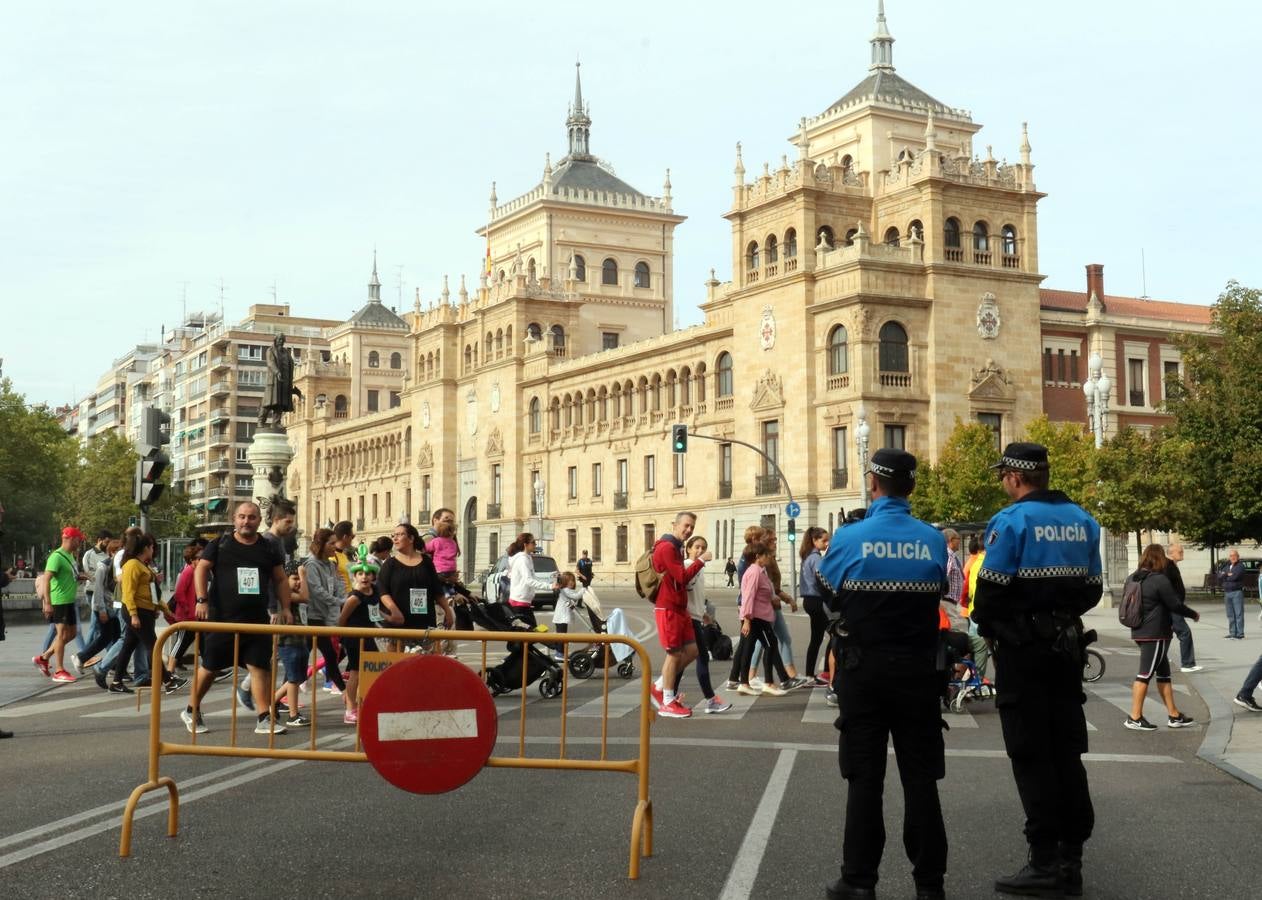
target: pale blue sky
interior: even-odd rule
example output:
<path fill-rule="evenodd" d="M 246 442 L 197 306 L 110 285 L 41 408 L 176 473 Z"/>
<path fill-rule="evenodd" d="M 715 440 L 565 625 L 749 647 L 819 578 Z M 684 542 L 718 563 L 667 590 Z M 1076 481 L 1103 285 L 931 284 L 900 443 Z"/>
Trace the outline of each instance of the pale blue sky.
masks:
<path fill-rule="evenodd" d="M 295 314 L 345 317 L 362 302 L 375 244 L 387 302 L 394 302 L 398 268 L 407 307 L 417 285 L 432 299 L 445 272 L 476 282 L 490 181 L 503 202 L 538 183 L 546 151 L 561 157 L 576 54 L 582 56 L 594 151 L 643 192 L 656 195 L 670 166 L 676 210 L 690 217 L 676 232 L 675 294 L 683 325 L 697 321 L 709 268 L 730 278 L 729 204 L 735 141 L 751 173 L 788 152 L 798 118 L 823 110 L 867 74 L 876 0 L 823 0 L 802 4 L 711 2 L 570 3 L 254 2 L 88 4 L 50 1 L 7 6 L 0 23 L 0 69 L 6 133 L 0 151 L 0 350 L 5 372 L 32 401 L 67 402 L 89 390 L 114 357 L 180 319 L 182 282 L 188 282 L 188 309 L 217 308 L 222 276 L 228 319 L 240 318 L 252 302 L 270 302 L 272 282 Z M 1148 293 L 1155 298 L 1210 303 L 1230 278 L 1262 286 L 1262 256 L 1253 245 L 1262 180 L 1256 74 L 1261 4 L 1251 0 L 1044 0 L 961 6 L 934 0 L 887 0 L 898 73 L 948 105 L 966 108 L 985 126 L 974 145 L 1015 161 L 1022 120 L 1028 120 L 1039 189 L 1041 267 L 1048 287 L 1082 290 L 1085 263 L 1104 263 L 1109 293 L 1141 294 L 1140 251 L 1146 248 Z"/>

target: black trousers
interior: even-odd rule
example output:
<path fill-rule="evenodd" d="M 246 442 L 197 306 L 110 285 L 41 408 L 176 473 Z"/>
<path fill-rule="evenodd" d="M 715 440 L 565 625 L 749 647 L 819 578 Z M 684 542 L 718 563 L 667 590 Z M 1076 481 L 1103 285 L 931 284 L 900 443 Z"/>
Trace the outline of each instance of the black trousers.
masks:
<path fill-rule="evenodd" d="M 778 641 L 773 629 L 773 623 L 757 618 L 750 618 L 750 633 L 742 639 L 733 671 L 738 673 L 736 680 L 748 685 L 749 679 L 748 673 L 755 645 L 761 643 L 764 651 L 763 655 L 766 684 L 772 684 L 772 668 L 783 682 L 789 678 L 778 649 Z"/>
<path fill-rule="evenodd" d="M 137 610 L 137 615 L 140 624 L 138 628 L 132 625 L 129 616 L 123 638 L 123 645 L 114 665 L 113 675 L 115 681 L 119 681 L 126 670 L 127 664 L 138 646 L 143 646 L 147 659 L 151 656 L 156 640 L 155 626 L 156 612 L 152 610 Z M 164 667 L 159 674 L 163 683 L 167 682 L 171 677 Z"/>
<path fill-rule="evenodd" d="M 80 655 L 81 659 L 85 662 L 102 653 L 112 645 L 121 635 L 121 626 L 116 615 L 109 615 L 106 622 L 100 623 L 98 613 L 94 612 L 90 614 L 97 618 L 98 627 L 96 637 L 83 651 Z"/>
<path fill-rule="evenodd" d="M 917 886 L 941 889 L 947 864 L 947 839 L 936 783 L 945 775 L 944 748 L 939 702 L 940 679 L 931 651 L 913 655 L 903 651 L 864 649 L 857 654 L 847 647 L 839 661 L 838 693 L 839 701 L 839 760 L 841 775 L 849 782 L 844 829 L 842 876 L 847 885 L 875 887 L 886 838 L 883 819 L 883 796 L 888 742 L 891 735 L 904 798 L 903 842 Z"/>
<path fill-rule="evenodd" d="M 1055 855 L 1057 844 L 1080 845 L 1090 837 L 1095 820 L 1086 773 L 1080 756 L 1088 750 L 1080 665 L 1067 657 L 1053 652 L 1048 641 L 1017 646 L 1000 642 L 995 651 L 996 677 L 1001 688 L 997 700 L 1005 744 L 1026 818 L 1025 834 L 1033 852 L 1043 861 Z"/>
<path fill-rule="evenodd" d="M 810 636 L 806 654 L 806 675 L 813 678 L 816 674 L 816 666 L 819 652 L 827 629 L 828 621 L 822 598 L 818 596 L 805 595 L 802 599 L 803 610 L 808 614 L 810 622 Z"/>

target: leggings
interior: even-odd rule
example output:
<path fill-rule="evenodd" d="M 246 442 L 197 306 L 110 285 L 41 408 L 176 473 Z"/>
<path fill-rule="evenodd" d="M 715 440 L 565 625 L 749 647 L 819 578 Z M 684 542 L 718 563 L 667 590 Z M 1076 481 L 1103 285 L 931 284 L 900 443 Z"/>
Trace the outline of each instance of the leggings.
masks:
<path fill-rule="evenodd" d="M 1136 641 L 1140 651 L 1140 658 L 1139 671 L 1135 678 L 1137 682 L 1148 684 L 1155 673 L 1158 683 L 1167 683 L 1171 681 L 1171 677 L 1168 653 L 1171 638 L 1154 641 Z"/>
<path fill-rule="evenodd" d="M 818 596 L 803 596 L 802 601 L 803 607 L 809 616 L 811 632 L 806 655 L 806 676 L 811 677 L 816 676 L 816 666 L 820 647 L 827 629 L 828 621 L 824 608 L 822 598 Z"/>
<path fill-rule="evenodd" d="M 346 691 L 345 683 L 338 665 L 338 652 L 334 648 L 332 641 L 329 637 L 319 637 L 317 641 L 317 647 L 324 661 L 324 670 L 327 683 L 333 683 L 340 691 Z M 324 620 L 309 619 L 308 624 L 312 626 L 324 626 Z"/>
<path fill-rule="evenodd" d="M 770 623 L 778 642 L 778 650 L 784 666 L 793 666 L 792 644 L 786 621 L 782 609 L 776 608 L 774 612 L 774 620 Z M 755 646 L 753 650 L 750 667 L 757 670 L 760 661 L 764 662 L 764 666 L 768 681 L 770 681 L 770 668 L 763 660 L 761 646 Z"/>
<path fill-rule="evenodd" d="M 98 618 L 98 626 L 95 637 L 92 641 L 81 653 L 82 660 L 85 662 L 102 653 L 120 637 L 121 626 L 116 616 L 109 615 L 105 623 L 100 623 Z M 93 613 L 94 618 L 99 614 Z"/>
<path fill-rule="evenodd" d="M 195 636 L 194 632 L 185 630 L 179 633 L 171 653 L 171 658 L 176 665 L 184 654 L 193 643 Z"/>
<path fill-rule="evenodd" d="M 692 622 L 696 639 L 698 655 L 695 663 L 696 675 L 704 697 L 708 700 L 715 696 L 711 681 L 708 662 L 709 652 L 706 633 L 701 619 L 693 618 Z M 680 669 L 677 673 L 674 688 L 675 692 L 678 693 L 680 681 L 684 672 Z"/>
<path fill-rule="evenodd" d="M 123 646 L 115 662 L 113 673 L 115 682 L 120 680 L 126 670 L 127 662 L 138 645 L 143 647 L 147 655 L 151 656 L 156 640 L 155 628 L 156 614 L 153 610 L 138 610 L 137 614 L 140 624 L 138 628 L 132 625 L 129 618 L 123 640 Z M 167 682 L 171 677 L 163 665 L 161 676 L 163 683 Z"/>
<path fill-rule="evenodd" d="M 779 653 L 777 639 L 771 622 L 752 617 L 749 621 L 750 625 L 749 639 L 745 641 L 740 668 L 740 682 L 748 686 L 752 652 L 755 646 L 765 647 L 768 666 L 774 666 L 782 681 L 787 681 L 789 677 Z M 770 671 L 767 672 L 767 683 L 771 684 Z"/>

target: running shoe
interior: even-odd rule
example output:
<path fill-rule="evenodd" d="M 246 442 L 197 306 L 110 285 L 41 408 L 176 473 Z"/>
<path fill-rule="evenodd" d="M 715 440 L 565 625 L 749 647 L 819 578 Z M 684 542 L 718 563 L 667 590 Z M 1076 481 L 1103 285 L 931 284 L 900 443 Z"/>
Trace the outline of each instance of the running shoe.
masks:
<path fill-rule="evenodd" d="M 830 687 L 831 683 L 828 679 L 820 675 L 812 676 L 811 682 L 813 687 Z"/>
<path fill-rule="evenodd" d="M 164 683 L 164 690 L 166 694 L 172 694 L 184 687 L 189 683 L 189 679 L 176 676 L 173 676 Z"/>
<path fill-rule="evenodd" d="M 299 714 L 297 717 L 286 719 L 285 726 L 291 728 L 302 727 L 306 727 L 310 725 L 310 720 L 303 715 Z"/>
<path fill-rule="evenodd" d="M 358 723 L 358 715 L 357 710 L 345 710 L 343 718 L 343 723 L 349 725 L 354 725 Z"/>
<path fill-rule="evenodd" d="M 1181 728 L 1190 726 L 1194 723 L 1194 719 L 1181 713 L 1177 716 L 1168 716 L 1168 728 Z"/>
<path fill-rule="evenodd" d="M 101 690 L 108 690 L 108 686 L 106 679 L 107 672 L 104 670 L 98 670 L 93 676 L 96 683 Z"/>
<path fill-rule="evenodd" d="M 195 720 L 191 709 L 187 708 L 180 713 L 181 721 L 185 724 L 190 734 L 205 734 L 209 731 L 199 710 Z"/>
<path fill-rule="evenodd" d="M 1187 674 L 1194 673 L 1202 671 L 1204 668 L 1202 665 L 1182 666 L 1180 672 Z"/>
<path fill-rule="evenodd" d="M 765 686 L 766 682 L 759 678 L 755 677 L 751 677 L 749 684 L 757 690 L 761 690 Z"/>
<path fill-rule="evenodd" d="M 670 703 L 662 706 L 658 711 L 659 715 L 672 718 L 686 718 L 692 716 L 692 710 L 685 706 L 676 699 Z"/>
<path fill-rule="evenodd" d="M 831 707 L 838 707 L 839 703 L 838 696 L 833 690 L 829 689 L 826 694 L 826 704 Z"/>
<path fill-rule="evenodd" d="M 237 695 L 240 702 L 244 707 L 254 712 L 255 707 L 252 694 L 243 687 L 237 687 Z"/>
<path fill-rule="evenodd" d="M 781 687 L 786 691 L 793 690 L 806 686 L 810 683 L 808 679 L 800 676 L 794 676 L 787 681 L 781 683 Z"/>
<path fill-rule="evenodd" d="M 73 654 L 69 657 L 76 674 L 82 674 L 84 666 L 80 663 L 80 658 L 78 654 Z"/>
<path fill-rule="evenodd" d="M 328 684 L 324 686 L 323 690 L 333 696 L 339 696 L 343 693 L 335 684 Z"/>
<path fill-rule="evenodd" d="M 265 713 L 256 722 L 255 733 L 266 735 L 272 733 L 273 729 L 273 723 L 269 715 Z M 284 725 L 278 722 L 274 724 L 274 730 L 275 734 L 280 735 L 288 732 Z"/>
<path fill-rule="evenodd" d="M 762 691 L 749 684 L 738 683 L 736 690 L 739 694 L 750 696 L 758 696 Z"/>
<path fill-rule="evenodd" d="M 278 711 L 286 713 L 290 712 L 286 699 L 282 699 L 276 702 Z M 308 705 L 300 700 L 298 704 L 299 710 L 306 708 Z"/>
<path fill-rule="evenodd" d="M 714 695 L 705 702 L 702 707 L 705 714 L 715 714 L 724 712 L 732 708 L 732 703 L 724 701 L 719 695 Z"/>
<path fill-rule="evenodd" d="M 651 701 L 654 708 L 660 710 L 665 704 L 664 698 L 662 690 L 655 685 L 650 686 Z"/>
<path fill-rule="evenodd" d="M 73 675 L 64 669 L 60 669 L 51 676 L 52 681 L 60 683 L 74 683 L 78 679 Z"/>
<path fill-rule="evenodd" d="M 1255 701 L 1252 696 L 1239 695 L 1233 698 L 1233 702 L 1237 705 L 1254 712 L 1262 712 L 1262 706 Z"/>
<path fill-rule="evenodd" d="M 1126 728 L 1133 730 L 1149 732 L 1157 730 L 1157 727 L 1148 721 L 1145 717 L 1141 717 L 1137 720 L 1127 716 L 1124 724 Z"/>
<path fill-rule="evenodd" d="M 736 690 L 740 685 L 740 681 L 733 679 L 728 679 L 725 684 L 726 689 L 732 690 Z"/>
<path fill-rule="evenodd" d="M 772 696 L 783 696 L 787 694 L 788 690 L 769 683 L 762 686 L 760 693 Z"/>
<path fill-rule="evenodd" d="M 135 694 L 134 690 L 121 682 L 114 682 L 108 686 L 107 690 L 109 693 L 126 694 Z"/>
<path fill-rule="evenodd" d="M 33 657 L 32 661 L 36 667 L 44 676 L 52 676 L 51 668 L 47 659 L 41 655 Z"/>

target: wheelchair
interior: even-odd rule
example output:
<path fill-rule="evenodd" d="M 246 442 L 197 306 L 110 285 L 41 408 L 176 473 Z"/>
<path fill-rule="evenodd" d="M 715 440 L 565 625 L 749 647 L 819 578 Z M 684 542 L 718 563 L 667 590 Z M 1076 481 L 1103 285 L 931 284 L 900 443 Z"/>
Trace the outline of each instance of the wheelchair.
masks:
<path fill-rule="evenodd" d="M 967 657 L 950 660 L 951 667 L 943 700 L 945 708 L 955 714 L 964 713 L 965 703 L 975 700 L 993 700 L 997 694 L 994 685 L 988 680 L 981 677 L 973 660 Z M 963 666 L 966 670 L 960 675 L 956 675 L 956 666 Z"/>

